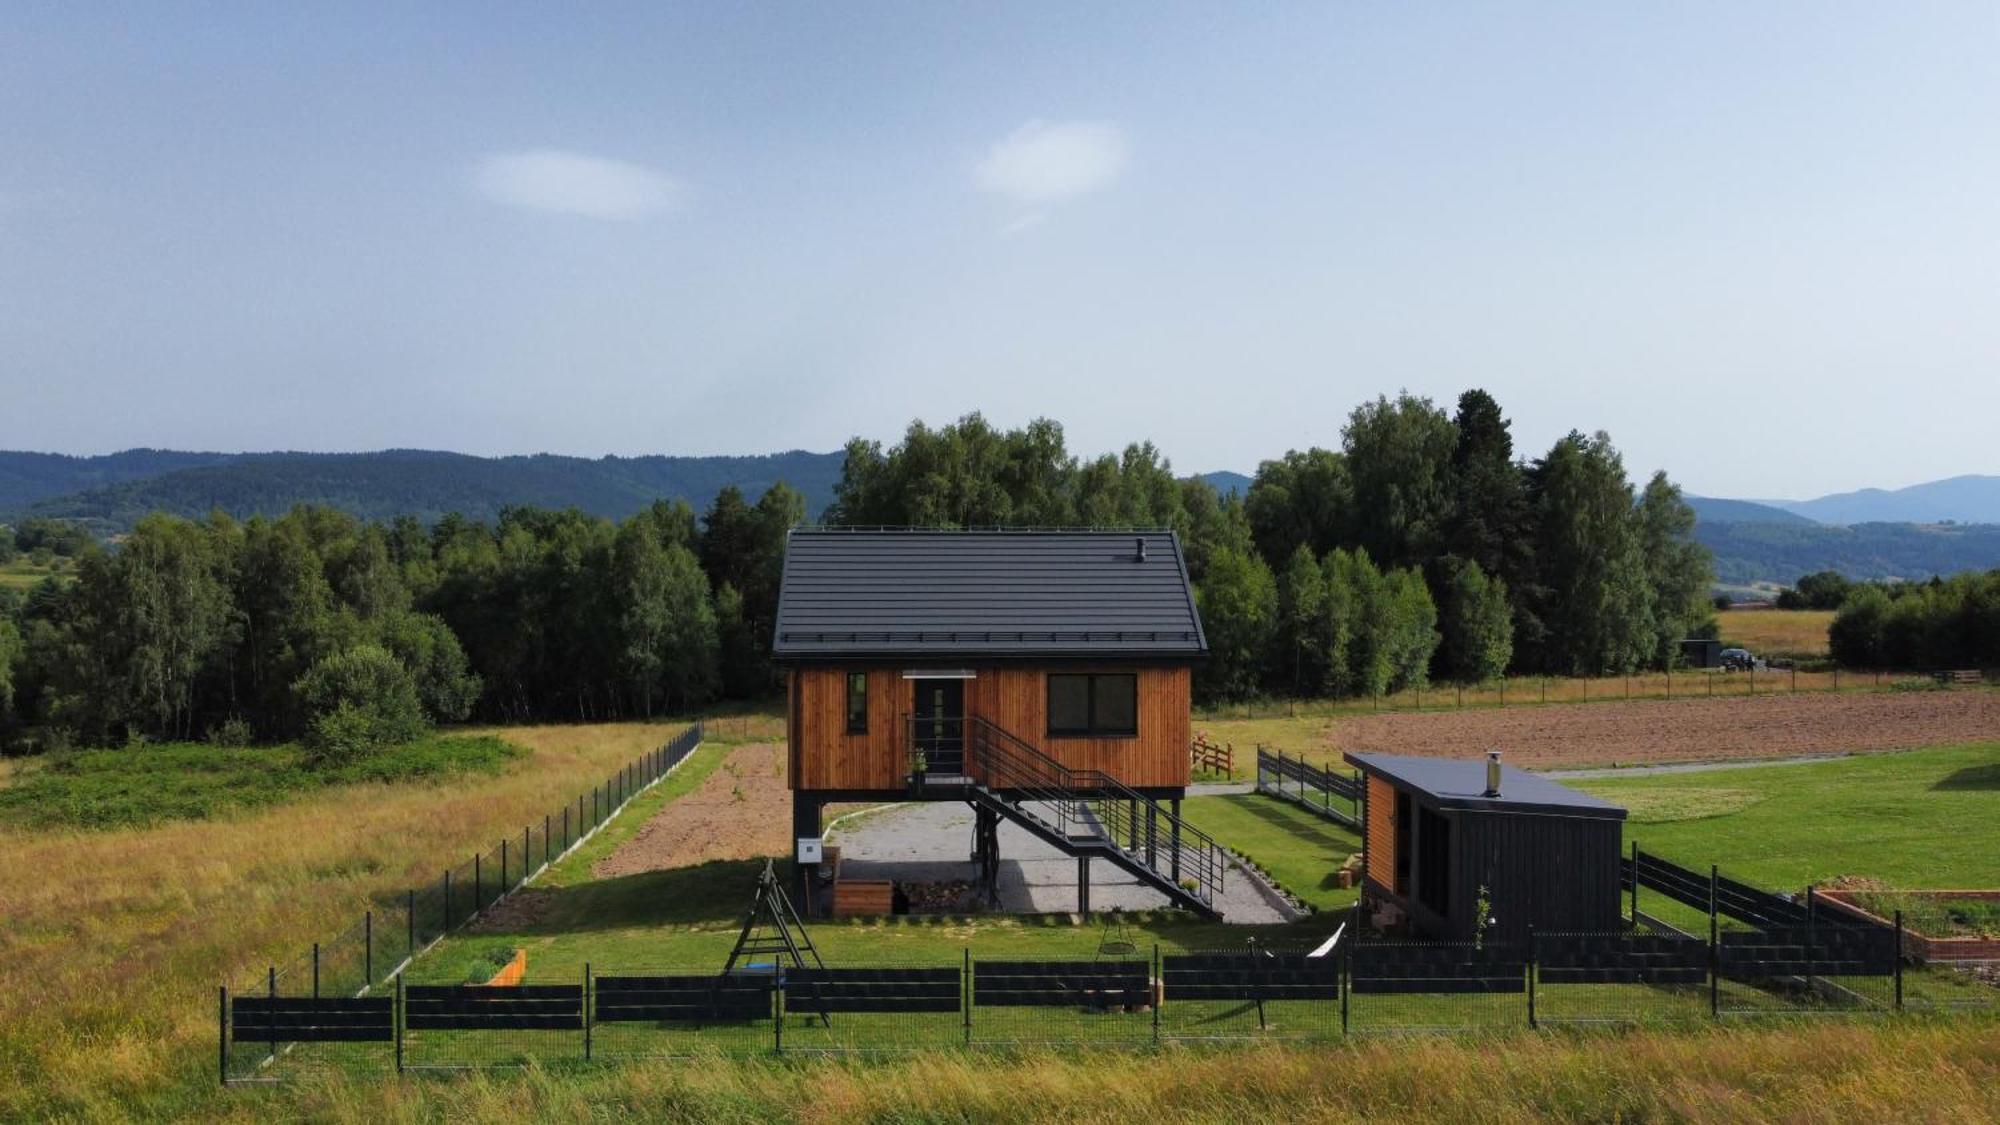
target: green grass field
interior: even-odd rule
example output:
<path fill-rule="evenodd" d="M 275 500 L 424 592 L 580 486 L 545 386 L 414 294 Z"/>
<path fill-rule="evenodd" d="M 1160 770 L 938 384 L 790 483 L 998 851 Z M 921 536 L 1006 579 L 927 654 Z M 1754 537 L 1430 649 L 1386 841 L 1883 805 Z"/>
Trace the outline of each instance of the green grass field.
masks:
<path fill-rule="evenodd" d="M 1733 876 L 1774 889 L 1794 890 L 1846 876 L 1865 876 L 1899 889 L 2000 886 L 2000 741 L 1962 746 L 1863 756 L 1808 763 L 1584 780 L 1571 784 L 1609 800 L 1632 805 L 1625 838 L 1646 850 L 1692 867 L 1718 863 Z"/>
<path fill-rule="evenodd" d="M 309 768 L 299 746 L 224 748 L 195 743 L 150 745 L 138 748 L 79 751 L 47 755 L 16 770 L 0 793 L 0 823 L 27 828 L 68 828 L 103 829 L 150 826 L 170 821 L 204 819 L 227 811 L 281 804 L 331 786 L 443 780 L 466 774 L 494 775 L 523 754 L 522 749 L 494 736 L 437 736 L 381 751 L 361 761 L 326 769 Z"/>
<path fill-rule="evenodd" d="M 59 573 L 57 565 L 37 566 L 24 556 L 0 565 L 0 587 L 9 587 L 21 590 L 25 590 L 37 584 L 46 578 Z"/>
<path fill-rule="evenodd" d="M 1280 799 L 1254 794 L 1189 798 L 1182 803 L 1187 820 L 1266 872 L 1296 898 L 1319 911 L 1338 911 L 1354 904 L 1358 891 L 1338 887 L 1336 872 L 1349 857 L 1361 850 L 1360 836 L 1336 823 Z"/>
<path fill-rule="evenodd" d="M 2000 1115 L 2000 1023 L 1989 1017 L 1707 1023 L 1690 993 L 1686 1027 L 1605 1035 L 1549 1029 L 1564 1016 L 1586 1022 L 1619 1005 L 1615 990 L 1548 990 L 1543 1033 L 1527 1034 L 1518 996 L 1450 1002 L 1429 1010 L 1438 1026 L 1497 1033 L 1441 1040 L 1364 1036 L 1303 1046 L 1244 1044 L 1222 1052 L 1171 1044 L 1219 1036 L 1327 1038 L 1331 1008 L 1272 1005 L 1263 1033 L 1249 1008 L 1169 1003 L 1162 1016 L 1164 1048 L 1117 1053 L 1035 1047 L 1049 1036 L 1138 1047 L 1149 1040 L 1148 1016 L 1067 1014 L 1052 1025 L 1032 1010 L 978 1016 L 973 1041 L 1017 1046 L 974 1054 L 939 1049 L 960 1040 L 949 1020 L 816 1030 L 794 1013 L 785 1032 L 794 1047 L 922 1047 L 916 1058 L 771 1059 L 761 1027 L 675 1041 L 696 1059 L 658 1059 L 668 1033 L 645 1025 L 605 1031 L 599 1065 L 582 1064 L 564 1035 L 535 1048 L 527 1068 L 396 1079 L 373 1050 L 365 1066 L 271 1087 L 220 1090 L 216 1084 L 214 983 L 331 934 L 365 904 L 505 833 L 672 733 L 672 727 L 626 724 L 498 732 L 528 753 L 500 775 L 466 773 L 441 781 L 317 790 L 289 803 L 143 828 L 53 834 L 0 825 L 16 865 L 0 872 L 0 977 L 13 983 L 0 1025 L 0 1118 L 418 1120 L 642 1117 L 661 1120 L 1106 1120 L 1129 1117 L 1380 1119 L 1384 1117 L 1789 1120 L 1869 1114 L 1975 1120 Z M 1587 784 L 1634 807 L 1631 838 L 1689 866 L 1717 858 L 1739 876 L 1785 888 L 1831 874 L 1873 875 L 1910 888 L 1994 883 L 2000 817 L 1991 816 L 2000 746 L 1992 743 L 1804 765 L 1619 777 Z M 527 949 L 530 981 L 575 981 L 592 968 L 713 971 L 729 949 L 759 863 L 750 860 L 594 880 L 590 865 L 717 768 L 727 747 L 711 743 L 501 913 L 511 921 L 446 940 L 409 978 L 453 984 L 490 969 L 496 950 Z M 1095 957 L 1108 936 L 1131 939 L 1144 951 L 1316 942 L 1345 916 L 1336 909 L 1294 926 L 1224 927 L 1165 912 L 1083 925 L 1066 918 L 930 918 L 814 924 L 811 932 L 831 964 L 954 963 L 970 945 L 983 957 Z M 1265 797 L 1189 799 L 1189 813 L 1305 898 L 1327 894 L 1319 855 L 1334 862 L 1354 846 L 1337 827 Z M 434 1036 L 411 1043 L 415 1065 L 517 1057 L 519 1042 L 460 1043 Z M 768 740 L 767 715 L 717 737 Z M 1748 989 L 1724 1006 L 1756 1011 L 1762 996 Z M 1394 1011 L 1362 1008 L 1361 1030 Z M 1499 1077 L 1468 1085 L 1469 1070 Z"/>

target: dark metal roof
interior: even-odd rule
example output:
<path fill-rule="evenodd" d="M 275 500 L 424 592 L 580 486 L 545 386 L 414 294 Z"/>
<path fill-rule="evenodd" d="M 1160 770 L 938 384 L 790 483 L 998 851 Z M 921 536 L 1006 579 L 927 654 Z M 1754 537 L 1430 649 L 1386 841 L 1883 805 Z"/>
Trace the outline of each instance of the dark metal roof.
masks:
<path fill-rule="evenodd" d="M 1172 531 L 954 531 L 797 529 L 789 534 L 772 651 L 779 660 L 911 657 L 1088 658 L 1106 656 L 1191 659 L 1205 655 L 1206 646 L 1177 537 Z"/>
<path fill-rule="evenodd" d="M 1499 797 L 1485 798 L 1485 759 L 1452 759 L 1349 752 L 1342 757 L 1368 774 L 1378 775 L 1398 786 L 1430 796 L 1440 807 L 1490 812 L 1536 812 L 1601 819 L 1625 819 L 1628 810 L 1568 787 L 1531 772 L 1503 765 Z"/>

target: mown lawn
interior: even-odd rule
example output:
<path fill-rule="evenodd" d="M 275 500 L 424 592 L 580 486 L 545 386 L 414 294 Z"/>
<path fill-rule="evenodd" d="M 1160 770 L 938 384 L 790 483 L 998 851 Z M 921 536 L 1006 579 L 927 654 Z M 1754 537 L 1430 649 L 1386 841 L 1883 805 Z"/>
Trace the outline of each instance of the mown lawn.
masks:
<path fill-rule="evenodd" d="M 2000 741 L 1961 746 L 1850 757 L 1819 762 L 1574 781 L 1573 786 L 1632 808 L 1625 840 L 1683 865 L 1704 869 L 1713 862 L 1735 877 L 1773 889 L 1792 890 L 1846 876 L 1866 876 L 1895 888 L 1972 888 L 2000 886 Z"/>
<path fill-rule="evenodd" d="M 1341 826 L 1280 799 L 1254 794 L 1188 798 L 1182 806 L 1189 821 L 1241 856 L 1256 864 L 1296 898 L 1322 912 L 1344 909 L 1356 901 L 1357 890 L 1339 888 L 1336 873 L 1348 857 L 1362 850 L 1359 836 Z"/>

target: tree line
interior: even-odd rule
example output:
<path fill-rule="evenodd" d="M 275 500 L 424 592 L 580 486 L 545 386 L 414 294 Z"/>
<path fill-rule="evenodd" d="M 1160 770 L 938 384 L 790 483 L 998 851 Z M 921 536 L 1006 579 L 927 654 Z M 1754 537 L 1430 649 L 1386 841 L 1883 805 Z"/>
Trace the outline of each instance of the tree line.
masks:
<path fill-rule="evenodd" d="M 1232 698 L 1264 693 L 1306 696 L 1370 694 L 1425 684 L 1434 676 L 1474 682 L 1512 671 L 1606 675 L 1674 660 L 1680 638 L 1713 634 L 1709 556 L 1692 538 L 1695 515 L 1663 473 L 1636 489 L 1607 435 L 1571 432 L 1538 459 L 1516 459 L 1507 418 L 1490 394 L 1471 389 L 1451 413 L 1408 393 L 1367 403 L 1349 415 L 1339 448 L 1295 451 L 1260 465 L 1247 494 L 1222 497 L 1200 479 L 1178 480 L 1150 443 L 1086 461 L 1067 454 L 1060 426 L 1045 420 L 1002 432 L 975 414 L 942 429 L 913 424 L 898 445 L 851 441 L 829 519 L 841 523 L 935 526 L 1170 526 L 1181 533 L 1212 655 L 1196 680 L 1204 699 Z"/>
<path fill-rule="evenodd" d="M 754 502 L 727 487 L 701 515 L 682 502 L 659 502 L 619 522 L 571 509 L 509 508 L 493 520 L 366 521 L 323 507 L 302 507 L 278 518 L 146 516 L 113 548 L 83 550 L 72 580 L 44 582 L 0 612 L 0 737 L 17 745 L 106 745 L 135 739 L 300 740 L 327 758 L 350 756 L 440 722 L 620 719 L 688 709 L 718 698 L 766 696 L 779 686 L 769 656 L 786 532 L 808 516 L 800 493 L 779 483 Z M 1370 695 L 1446 679 L 1478 681 L 1512 671 L 1608 674 L 1672 660 L 1680 638 L 1710 630 L 1708 556 L 1691 538 L 1694 515 L 1662 474 L 1635 489 L 1608 437 L 1571 432 L 1538 459 L 1518 460 L 1499 404 L 1477 389 L 1462 395 L 1453 414 L 1410 394 L 1365 403 L 1346 420 L 1339 448 L 1294 451 L 1260 465 L 1247 493 L 1222 495 L 1201 479 L 1181 479 L 1149 442 L 1090 459 L 1071 454 L 1055 421 L 997 430 L 976 413 L 940 428 L 915 422 L 896 444 L 850 441 L 825 523 L 930 527 L 1169 527 L 1178 530 L 1212 652 L 1196 681 L 1201 698 Z"/>
<path fill-rule="evenodd" d="M 490 524 L 451 516 L 428 527 L 411 517 L 373 524 L 327 508 L 301 507 L 277 519 L 146 517 L 114 549 L 85 551 L 71 581 L 43 581 L 0 617 L 0 736 L 43 747 L 200 738 L 229 743 L 298 739 L 323 759 L 343 759 L 413 737 L 437 722 L 614 719 L 688 708 L 725 694 L 751 698 L 774 690 L 768 652 L 786 531 L 805 519 L 801 495 L 777 484 L 753 504 L 726 487 L 700 520 L 686 504 L 661 502 L 618 523 L 572 510 L 510 509 Z"/>
<path fill-rule="evenodd" d="M 1829 649 L 1836 662 L 1845 666 L 1916 669 L 1985 668 L 2000 662 L 2000 569 L 1983 572 L 1969 572 L 1925 582 L 1855 584 L 1845 591 L 1829 630 Z"/>

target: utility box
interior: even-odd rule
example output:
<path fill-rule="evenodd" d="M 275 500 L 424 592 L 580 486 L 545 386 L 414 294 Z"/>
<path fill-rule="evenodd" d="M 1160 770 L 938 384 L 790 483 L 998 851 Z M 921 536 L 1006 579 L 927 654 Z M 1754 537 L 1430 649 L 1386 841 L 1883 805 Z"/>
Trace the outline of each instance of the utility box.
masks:
<path fill-rule="evenodd" d="M 799 837 L 796 841 L 796 862 L 806 865 L 816 865 L 822 862 L 823 854 L 823 839 L 819 837 Z"/>
<path fill-rule="evenodd" d="M 1481 936 L 1480 902 L 1486 903 L 1486 939 L 1525 943 L 1531 932 L 1611 932 L 1621 928 L 1620 866 L 1625 809 L 1531 773 L 1484 760 L 1424 758 L 1349 752 L 1344 759 L 1365 774 L 1363 898 L 1399 910 L 1419 936 L 1465 942 Z"/>

